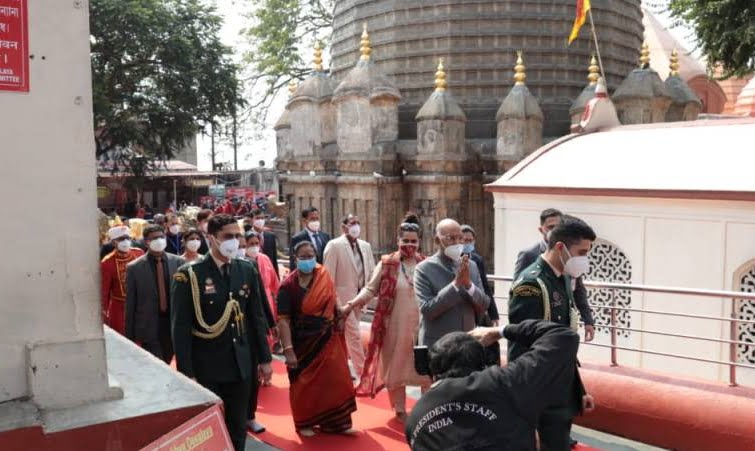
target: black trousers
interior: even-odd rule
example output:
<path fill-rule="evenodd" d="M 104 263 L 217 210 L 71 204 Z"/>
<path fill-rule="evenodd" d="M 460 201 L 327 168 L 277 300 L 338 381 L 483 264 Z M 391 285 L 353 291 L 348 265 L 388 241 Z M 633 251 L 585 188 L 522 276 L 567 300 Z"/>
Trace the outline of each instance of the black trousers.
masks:
<path fill-rule="evenodd" d="M 197 380 L 200 384 L 220 397 L 224 404 L 225 423 L 229 433 L 232 442 L 236 451 L 244 451 L 247 434 L 246 423 L 251 384 L 248 380 L 241 380 L 234 382 L 222 383 L 209 381 Z"/>
<path fill-rule="evenodd" d="M 249 402 L 247 411 L 249 420 L 253 420 L 256 418 L 256 414 L 260 384 L 259 378 L 255 367 L 255 369 L 250 380 L 250 391 Z"/>
<path fill-rule="evenodd" d="M 166 314 L 160 314 L 158 321 L 158 336 L 156 341 L 143 342 L 142 347 L 149 352 L 169 365 L 174 357 L 174 352 L 171 335 L 170 317 Z"/>
<path fill-rule="evenodd" d="M 555 411 L 546 410 L 540 417 L 537 428 L 540 439 L 541 451 L 569 451 L 571 448 L 571 441 L 570 436 L 572 421 L 572 417 L 559 409 Z"/>

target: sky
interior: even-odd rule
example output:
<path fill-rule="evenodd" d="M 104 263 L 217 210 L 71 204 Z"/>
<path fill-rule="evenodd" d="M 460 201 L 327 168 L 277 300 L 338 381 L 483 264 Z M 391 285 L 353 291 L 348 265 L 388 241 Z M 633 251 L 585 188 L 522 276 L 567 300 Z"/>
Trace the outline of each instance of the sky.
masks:
<path fill-rule="evenodd" d="M 238 159 L 239 169 L 248 169 L 259 166 L 259 160 L 264 160 L 267 167 L 271 167 L 276 155 L 276 147 L 275 135 L 272 127 L 282 113 L 285 103 L 285 94 L 280 92 L 268 116 L 268 122 L 259 136 L 251 130 L 242 133 L 246 136 L 239 145 L 239 154 Z M 235 50 L 235 55 L 238 61 L 248 47 L 240 35 L 240 31 L 248 25 L 248 20 L 244 15 L 248 12 L 251 1 L 247 0 L 207 0 L 216 5 L 218 13 L 225 19 L 221 38 L 224 43 Z M 211 146 L 209 137 L 200 136 L 198 138 L 198 170 L 211 170 L 210 150 Z M 690 30 L 685 28 L 671 28 L 670 33 L 685 46 L 687 50 L 692 50 L 695 46 Z M 233 157 L 232 147 L 225 143 L 216 143 L 217 162 L 233 162 Z M 656 13 L 656 17 L 665 25 L 669 25 L 671 21 L 667 15 Z M 657 0 L 645 0 L 642 4 L 650 6 L 664 2 Z M 594 4 L 604 0 L 593 0 Z M 652 12 L 658 9 L 650 7 Z"/>

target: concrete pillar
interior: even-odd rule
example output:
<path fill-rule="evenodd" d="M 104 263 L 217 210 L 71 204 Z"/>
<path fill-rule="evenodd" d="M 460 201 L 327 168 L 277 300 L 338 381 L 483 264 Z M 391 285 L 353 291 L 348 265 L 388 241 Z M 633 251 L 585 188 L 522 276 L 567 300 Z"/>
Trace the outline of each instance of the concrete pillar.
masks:
<path fill-rule="evenodd" d="M 543 114 L 537 100 L 530 92 L 525 84 L 526 76 L 521 52 L 519 52 L 515 68 L 515 84 L 503 101 L 496 115 L 497 127 L 497 141 L 496 152 L 499 157 L 511 160 L 519 160 L 538 148 L 542 145 Z"/>
<path fill-rule="evenodd" d="M 59 409 L 120 396 L 120 390 L 109 387 L 101 313 L 98 268 L 96 167 L 93 134 L 88 3 L 53 0 L 28 1 L 29 53 L 36 57 L 30 60 L 30 92 L 24 94 L 0 92 L 0 141 L 5 159 L 0 166 L 0 192 L 6 192 L 4 208 L 10 212 L 0 224 L 0 234 L 6 238 L 3 244 L 3 264 L 0 270 L 0 351 L 3 361 L 0 367 L 0 402 L 27 397 L 41 409 Z"/>

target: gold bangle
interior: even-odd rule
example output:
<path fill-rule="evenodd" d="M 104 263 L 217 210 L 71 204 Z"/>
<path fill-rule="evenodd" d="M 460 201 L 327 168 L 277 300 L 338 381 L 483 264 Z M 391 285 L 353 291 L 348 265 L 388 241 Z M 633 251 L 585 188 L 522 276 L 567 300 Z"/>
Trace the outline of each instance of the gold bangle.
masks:
<path fill-rule="evenodd" d="M 283 347 L 283 352 L 287 351 L 288 350 L 293 350 L 293 346 L 292 345 L 288 345 L 288 346 Z"/>

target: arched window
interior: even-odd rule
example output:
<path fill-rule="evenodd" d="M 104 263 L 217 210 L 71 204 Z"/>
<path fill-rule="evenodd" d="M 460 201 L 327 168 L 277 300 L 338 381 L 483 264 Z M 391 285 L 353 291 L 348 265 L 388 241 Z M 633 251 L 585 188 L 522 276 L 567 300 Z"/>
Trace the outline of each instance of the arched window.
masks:
<path fill-rule="evenodd" d="M 628 257 L 619 247 L 608 241 L 598 238 L 594 243 L 588 257 L 590 264 L 590 269 L 585 278 L 590 280 L 630 284 L 632 280 L 632 266 Z M 609 335 L 610 329 L 602 326 L 611 325 L 611 310 L 595 307 L 612 305 L 614 296 L 616 307 L 629 308 L 631 304 L 631 292 L 627 290 L 620 290 L 588 288 L 587 295 L 593 314 L 597 331 Z M 626 310 L 617 310 L 617 326 L 631 328 L 631 319 L 630 312 Z M 616 330 L 619 337 L 629 337 L 631 332 L 624 330 Z"/>
<path fill-rule="evenodd" d="M 755 293 L 755 260 L 751 260 L 740 268 L 735 274 L 735 290 L 751 293 Z M 751 321 L 755 321 L 755 301 L 747 300 L 738 300 L 735 307 L 738 319 Z M 736 340 L 755 344 L 755 324 L 751 323 L 738 323 Z M 737 359 L 739 363 L 755 364 L 755 346 L 738 345 Z"/>

